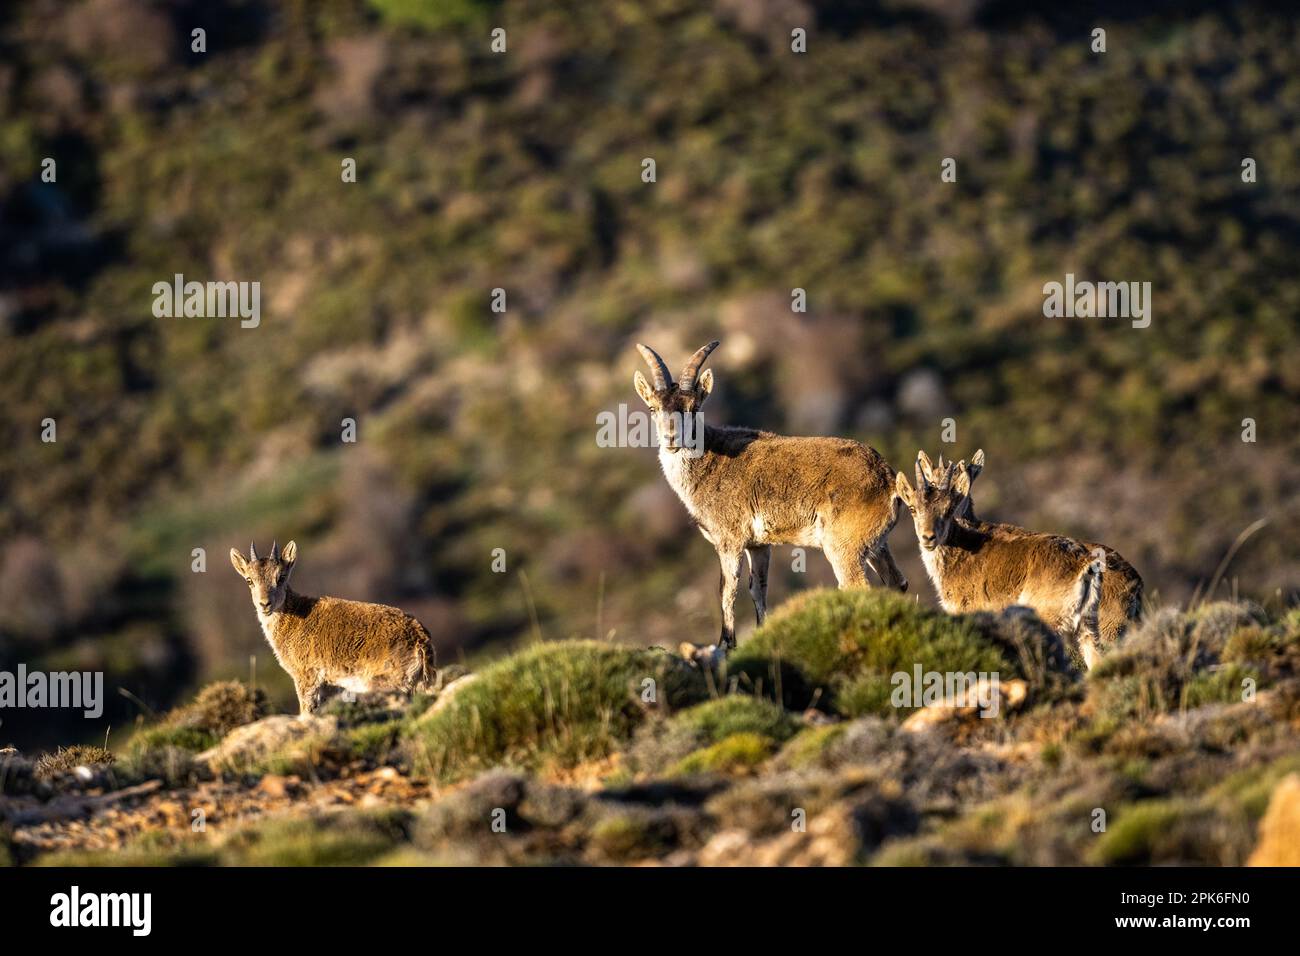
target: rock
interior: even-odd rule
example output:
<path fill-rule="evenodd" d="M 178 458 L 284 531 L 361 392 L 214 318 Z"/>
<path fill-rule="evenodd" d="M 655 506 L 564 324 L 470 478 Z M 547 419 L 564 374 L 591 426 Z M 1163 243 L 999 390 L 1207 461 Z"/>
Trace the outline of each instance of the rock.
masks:
<path fill-rule="evenodd" d="M 1257 846 L 1246 863 L 1251 866 L 1300 866 L 1300 774 L 1291 773 L 1276 786 L 1266 812 L 1260 824 Z"/>
<path fill-rule="evenodd" d="M 801 722 L 809 726 L 817 727 L 828 726 L 839 722 L 838 718 L 828 714 L 814 707 L 809 707 L 803 711 L 800 717 Z"/>
<path fill-rule="evenodd" d="M 222 742 L 197 756 L 196 762 L 212 768 L 238 768 L 293 746 L 301 746 L 328 741 L 338 734 L 338 719 L 333 716 L 305 716 L 274 715 L 232 730 Z"/>
<path fill-rule="evenodd" d="M 268 774 L 263 777 L 259 783 L 257 789 L 269 796 L 280 799 L 290 797 L 298 788 L 300 781 L 296 776 L 284 776 L 276 774 Z"/>
<path fill-rule="evenodd" d="M 955 721 L 982 719 L 979 704 L 972 703 L 964 705 L 936 704 L 921 707 L 906 718 L 900 726 L 901 730 L 910 733 L 921 733 Z M 998 715 L 1022 707 L 1028 696 L 1028 683 L 1020 678 L 1000 682 L 999 687 L 1000 702 L 998 706 Z M 981 687 L 977 696 L 983 699 L 987 688 Z M 983 719 L 997 719 L 991 716 Z"/>
<path fill-rule="evenodd" d="M 753 834 L 741 829 L 727 829 L 715 834 L 700 851 L 698 862 L 704 866 L 847 866 L 854 863 L 861 844 L 850 808 L 846 804 L 831 807 L 809 820 L 806 832 L 794 830 L 765 840 L 756 840 Z"/>
<path fill-rule="evenodd" d="M 439 693 L 437 698 L 431 707 L 421 716 L 420 720 L 426 719 L 437 713 L 446 706 L 455 695 L 478 679 L 478 675 L 471 673 L 458 678 L 443 688 Z"/>

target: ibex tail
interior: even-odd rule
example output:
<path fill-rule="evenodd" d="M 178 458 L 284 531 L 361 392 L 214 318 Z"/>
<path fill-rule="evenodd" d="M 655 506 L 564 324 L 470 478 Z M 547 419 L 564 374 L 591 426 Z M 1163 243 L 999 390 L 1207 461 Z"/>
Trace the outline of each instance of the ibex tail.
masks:
<path fill-rule="evenodd" d="M 1101 547 L 1093 551 L 1091 560 L 1079 575 L 1077 587 L 1074 620 L 1075 634 L 1087 667 L 1091 669 L 1100 655 L 1100 641 L 1099 611 L 1102 592 L 1102 583 L 1106 562 L 1106 553 Z"/>

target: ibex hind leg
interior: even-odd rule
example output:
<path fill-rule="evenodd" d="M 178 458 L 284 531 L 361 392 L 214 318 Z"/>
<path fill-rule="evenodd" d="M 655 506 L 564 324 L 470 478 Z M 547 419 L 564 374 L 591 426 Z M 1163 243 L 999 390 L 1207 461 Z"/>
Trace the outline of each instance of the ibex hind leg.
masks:
<path fill-rule="evenodd" d="M 750 569 L 749 590 L 755 609 L 757 623 L 760 627 L 765 619 L 769 569 L 772 550 L 770 546 L 746 548 Z"/>
<path fill-rule="evenodd" d="M 836 578 L 839 588 L 843 589 L 851 587 L 870 587 L 866 569 L 868 565 L 866 550 L 858 547 L 832 544 L 825 552 Z"/>
<path fill-rule="evenodd" d="M 433 663 L 433 652 L 426 638 L 425 642 L 416 645 L 405 674 L 406 684 L 405 690 L 409 692 L 413 690 L 422 693 L 432 693 L 438 690 L 438 672 Z"/>

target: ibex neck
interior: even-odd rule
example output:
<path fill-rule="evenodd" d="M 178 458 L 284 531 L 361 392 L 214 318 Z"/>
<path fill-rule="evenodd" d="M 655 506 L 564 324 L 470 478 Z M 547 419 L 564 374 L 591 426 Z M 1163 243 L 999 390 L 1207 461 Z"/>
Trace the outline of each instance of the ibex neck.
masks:
<path fill-rule="evenodd" d="M 666 445 L 659 445 L 659 464 L 673 489 L 694 518 L 699 518 L 694 503 L 695 488 L 704 475 L 724 463 L 724 459 L 736 458 L 760 434 L 747 428 L 716 427 L 702 422 L 700 431 L 694 445 L 671 449 Z"/>
<path fill-rule="evenodd" d="M 943 547 L 949 549 L 951 553 L 972 553 L 978 551 L 988 538 L 986 524 L 968 513 L 965 517 L 955 520 L 950 528 L 947 540 Z"/>
<path fill-rule="evenodd" d="M 269 613 L 263 612 L 260 607 L 256 607 L 256 612 L 266 638 L 274 645 L 276 629 L 285 617 L 303 617 L 315 600 L 299 594 L 286 586 L 285 598 L 278 610 Z"/>
<path fill-rule="evenodd" d="M 922 559 L 944 609 L 951 612 L 958 609 L 950 606 L 949 587 L 968 560 L 982 548 L 988 537 L 981 527 L 982 522 L 959 519 L 953 521 L 944 544 L 930 551 L 922 550 Z"/>

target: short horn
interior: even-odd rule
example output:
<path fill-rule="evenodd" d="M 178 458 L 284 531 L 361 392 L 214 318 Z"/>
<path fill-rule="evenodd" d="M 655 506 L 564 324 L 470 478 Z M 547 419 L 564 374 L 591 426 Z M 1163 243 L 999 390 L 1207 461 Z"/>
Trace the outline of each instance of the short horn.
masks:
<path fill-rule="evenodd" d="M 679 382 L 680 389 L 685 392 L 693 391 L 699 370 L 711 352 L 719 346 L 720 342 L 715 340 L 697 350 L 683 369 Z"/>
<path fill-rule="evenodd" d="M 258 558 L 255 549 L 255 543 L 250 542 L 249 558 L 252 562 L 258 560 Z"/>
<path fill-rule="evenodd" d="M 958 465 L 952 461 L 944 463 L 939 470 L 940 487 L 949 488 L 958 471 Z"/>
<path fill-rule="evenodd" d="M 273 541 L 272 550 L 271 548 L 270 556 L 273 561 L 279 561 L 279 553 L 278 544 L 274 539 Z"/>
<path fill-rule="evenodd" d="M 915 471 L 917 490 L 922 491 L 929 485 L 928 472 L 923 464 L 924 452 L 919 452 L 915 464 Z"/>
<path fill-rule="evenodd" d="M 649 366 L 652 372 L 653 386 L 656 391 L 665 391 L 672 383 L 671 375 L 665 362 L 653 349 L 638 343 L 636 347 Z"/>

